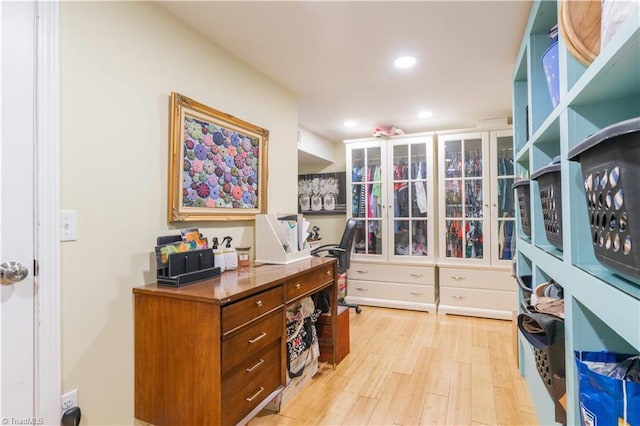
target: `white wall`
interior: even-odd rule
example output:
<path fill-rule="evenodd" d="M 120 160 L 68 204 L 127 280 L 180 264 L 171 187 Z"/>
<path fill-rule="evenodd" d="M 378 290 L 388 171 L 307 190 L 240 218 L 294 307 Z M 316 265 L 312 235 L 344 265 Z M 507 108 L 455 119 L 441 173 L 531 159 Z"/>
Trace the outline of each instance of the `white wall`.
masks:
<path fill-rule="evenodd" d="M 331 158 L 334 162 L 329 165 L 319 164 L 299 164 L 299 174 L 330 173 L 346 171 L 346 149 L 342 142 L 333 143 L 310 132 L 306 132 L 310 135 L 314 135 L 313 139 L 308 136 L 307 141 L 311 146 L 309 151 L 313 152 L 322 150 L 328 158 Z M 343 233 L 346 220 L 346 215 L 311 215 L 305 216 L 310 223 L 319 227 L 323 244 L 338 243 Z M 319 141 L 323 141 L 322 148 L 312 148 L 313 144 Z M 351 199 L 347 196 L 347 200 Z"/>
<path fill-rule="evenodd" d="M 84 424 L 133 424 L 133 287 L 155 282 L 155 262 L 152 255 L 156 235 L 172 233 L 173 229 L 199 226 L 206 237 L 232 235 L 238 245 L 253 246 L 253 222 L 167 224 L 167 186 L 169 93 L 175 91 L 270 131 L 268 211 L 296 211 L 297 175 L 297 100 L 295 95 L 239 62 L 170 15 L 154 2 L 61 2 L 61 208 L 78 210 L 78 241 L 62 243 L 62 310 L 63 392 L 78 387 Z"/>

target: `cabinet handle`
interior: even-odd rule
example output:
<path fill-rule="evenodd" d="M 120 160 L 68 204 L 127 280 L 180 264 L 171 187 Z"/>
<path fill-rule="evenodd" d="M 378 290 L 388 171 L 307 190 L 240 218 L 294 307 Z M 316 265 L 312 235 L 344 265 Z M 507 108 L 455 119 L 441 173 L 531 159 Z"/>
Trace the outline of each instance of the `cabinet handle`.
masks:
<path fill-rule="evenodd" d="M 250 343 L 252 344 L 257 342 L 267 336 L 267 334 L 266 332 L 262 332 L 260 335 L 253 339 L 250 339 L 249 342 Z"/>
<path fill-rule="evenodd" d="M 455 296 L 451 296 L 455 299 L 459 301 L 461 301 L 467 298 L 463 296 L 457 296 L 453 295 Z"/>
<path fill-rule="evenodd" d="M 451 277 L 453 280 L 460 281 L 466 279 L 466 277 L 464 276 L 453 276 Z"/>
<path fill-rule="evenodd" d="M 264 360 L 262 359 L 260 359 L 256 364 L 251 367 L 246 369 L 246 372 L 251 372 L 264 363 Z"/>
<path fill-rule="evenodd" d="M 300 289 L 301 288 L 301 284 L 300 283 L 296 283 L 295 287 L 296 289 Z"/>
<path fill-rule="evenodd" d="M 263 306 L 263 302 L 260 300 L 256 301 L 256 303 L 257 307 L 261 307 Z"/>
<path fill-rule="evenodd" d="M 410 292 L 410 294 L 416 296 L 420 296 L 424 294 L 420 292 L 419 292 Z"/>
<path fill-rule="evenodd" d="M 419 278 L 423 276 L 423 274 L 421 274 L 411 273 L 410 276 L 414 278 Z"/>
<path fill-rule="evenodd" d="M 366 270 L 357 270 L 354 272 L 361 274 L 365 274 L 369 272 Z"/>
<path fill-rule="evenodd" d="M 247 398 L 246 399 L 247 402 L 251 402 L 254 399 L 261 393 L 264 391 L 264 387 L 260 387 L 260 388 L 256 393 L 251 396 Z"/>
<path fill-rule="evenodd" d="M 327 270 L 326 273 L 327 276 L 330 276 L 331 274 L 331 270 Z"/>
<path fill-rule="evenodd" d="M 367 289 L 358 287 L 356 287 L 356 290 L 359 291 L 367 291 Z"/>

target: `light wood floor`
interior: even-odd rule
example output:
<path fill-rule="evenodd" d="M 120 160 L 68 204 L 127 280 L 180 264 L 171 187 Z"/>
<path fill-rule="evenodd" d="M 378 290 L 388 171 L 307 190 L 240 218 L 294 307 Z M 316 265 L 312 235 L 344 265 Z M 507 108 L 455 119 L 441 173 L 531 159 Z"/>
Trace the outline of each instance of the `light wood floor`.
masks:
<path fill-rule="evenodd" d="M 350 312 L 350 328 L 351 346 L 350 353 L 334 370 L 326 363 L 321 364 L 319 371 L 305 388 L 278 413 L 264 410 L 248 425 L 538 425 L 537 419 L 524 379 L 519 375 L 514 354 L 513 326 L 511 321 L 504 321 L 363 306 L 361 315 Z"/>

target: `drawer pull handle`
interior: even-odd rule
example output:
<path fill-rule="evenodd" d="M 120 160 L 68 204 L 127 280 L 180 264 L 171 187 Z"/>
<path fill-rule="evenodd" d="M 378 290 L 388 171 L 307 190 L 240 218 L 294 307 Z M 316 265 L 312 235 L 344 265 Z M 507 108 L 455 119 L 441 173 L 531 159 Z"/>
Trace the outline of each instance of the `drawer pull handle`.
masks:
<path fill-rule="evenodd" d="M 300 289 L 301 288 L 301 284 L 300 283 L 296 283 L 295 287 L 296 289 Z"/>
<path fill-rule="evenodd" d="M 246 369 L 246 372 L 251 372 L 264 363 L 264 360 L 262 359 L 260 359 L 256 364 L 251 367 Z"/>
<path fill-rule="evenodd" d="M 331 275 L 331 271 L 329 270 L 327 270 L 326 273 L 327 276 Z"/>
<path fill-rule="evenodd" d="M 457 296 L 453 295 L 455 296 L 451 296 L 455 299 L 459 301 L 461 301 L 467 298 L 463 296 Z"/>
<path fill-rule="evenodd" d="M 358 287 L 356 287 L 356 290 L 359 291 L 366 291 L 369 289 Z"/>
<path fill-rule="evenodd" d="M 466 279 L 466 277 L 464 276 L 453 276 L 451 277 L 453 280 L 460 281 Z"/>
<path fill-rule="evenodd" d="M 250 339 L 249 342 L 250 343 L 252 344 L 257 342 L 267 336 L 267 334 L 266 332 L 262 332 L 260 335 L 253 339 Z"/>
<path fill-rule="evenodd" d="M 263 306 L 263 302 L 260 300 L 256 301 L 256 303 L 257 307 L 261 307 Z"/>
<path fill-rule="evenodd" d="M 357 270 L 354 272 L 361 274 L 365 274 L 369 272 L 366 270 Z"/>
<path fill-rule="evenodd" d="M 260 388 L 256 393 L 251 396 L 247 398 L 246 399 L 247 402 L 251 402 L 254 399 L 261 393 L 264 391 L 264 387 L 260 387 Z"/>
<path fill-rule="evenodd" d="M 423 274 L 411 273 L 410 276 L 414 278 L 418 278 L 423 277 Z"/>
<path fill-rule="evenodd" d="M 416 296 L 420 296 L 424 294 L 421 292 L 410 292 L 410 294 Z"/>

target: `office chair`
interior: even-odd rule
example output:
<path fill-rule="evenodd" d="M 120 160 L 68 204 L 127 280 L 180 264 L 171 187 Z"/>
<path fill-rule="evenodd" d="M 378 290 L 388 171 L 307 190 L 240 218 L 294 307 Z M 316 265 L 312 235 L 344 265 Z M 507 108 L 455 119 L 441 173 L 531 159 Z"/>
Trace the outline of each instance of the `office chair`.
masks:
<path fill-rule="evenodd" d="M 354 218 L 349 218 L 346 223 L 344 231 L 341 240 L 339 244 L 328 244 L 320 246 L 312 250 L 311 254 L 319 257 L 320 253 L 326 252 L 326 257 L 333 257 L 337 259 L 337 268 L 338 274 L 346 273 L 349 268 L 353 242 L 355 237 L 356 221 Z M 353 308 L 357 314 L 361 314 L 361 309 L 359 305 L 346 303 L 345 298 L 339 298 L 338 305 Z"/>

